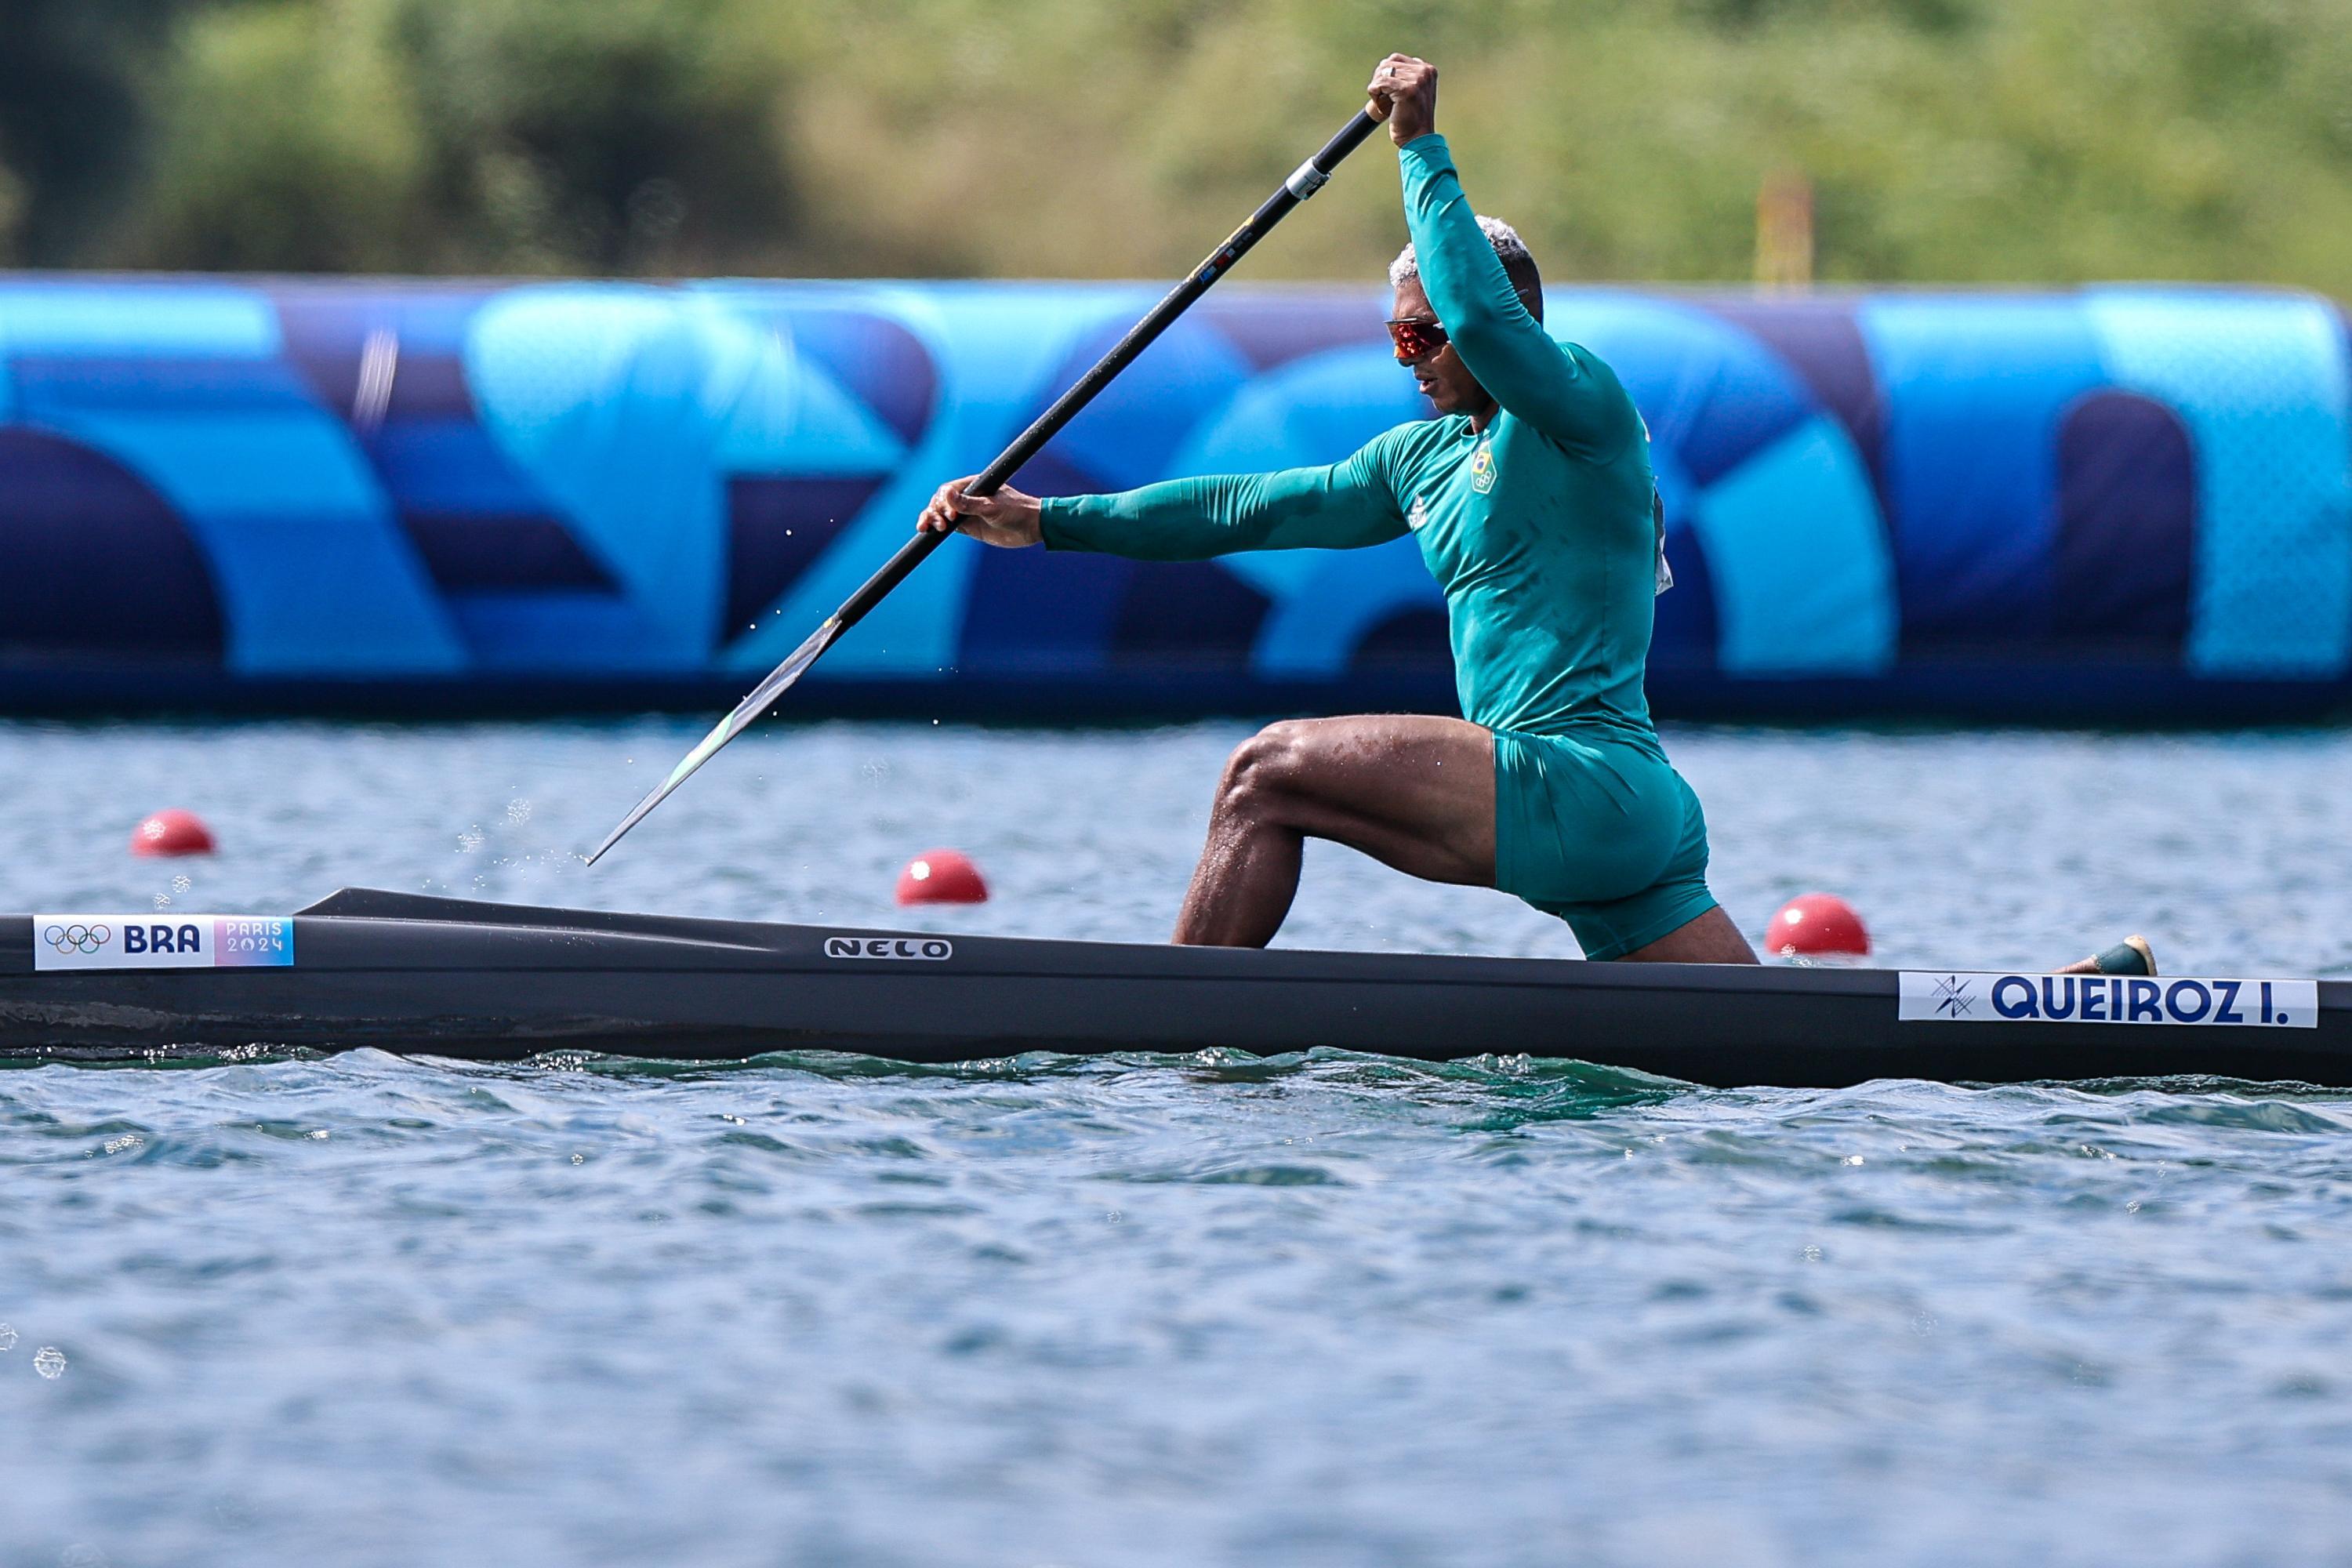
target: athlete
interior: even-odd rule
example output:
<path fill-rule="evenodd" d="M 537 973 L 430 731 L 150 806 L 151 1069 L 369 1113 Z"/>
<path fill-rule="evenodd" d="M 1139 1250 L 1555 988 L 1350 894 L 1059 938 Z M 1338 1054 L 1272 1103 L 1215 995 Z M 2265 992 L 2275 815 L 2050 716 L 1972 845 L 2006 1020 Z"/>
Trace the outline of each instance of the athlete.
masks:
<path fill-rule="evenodd" d="M 959 529 L 991 544 L 1105 552 L 1150 560 L 1193 560 L 1246 549 L 1368 547 L 1412 531 L 1445 595 L 1463 719 L 1389 714 L 1276 722 L 1240 746 L 1223 771 L 1203 852 L 1173 933 L 1177 942 L 1263 946 L 1276 934 L 1295 896 L 1305 837 L 1337 840 L 1427 880 L 1496 887 L 1566 921 L 1588 958 L 1753 963 L 1755 954 L 1706 885 L 1708 846 L 1700 802 L 1667 760 L 1649 717 L 1643 680 L 1663 565 L 1646 428 L 1612 370 L 1588 350 L 1557 342 L 1542 328 L 1540 281 L 1533 258 L 1508 226 L 1473 214 L 1435 122 L 1438 70 L 1423 60 L 1392 54 L 1375 69 L 1367 95 L 1399 150 L 1410 244 L 1392 268 L 1394 350 L 1441 416 L 1393 428 L 1335 467 L 1160 483 L 1122 494 L 1041 500 L 1008 489 L 975 499 L 961 479 L 940 488 L 921 516 L 925 529 Z"/>
<path fill-rule="evenodd" d="M 1668 761 L 1650 718 L 1643 686 L 1655 595 L 1669 584 L 1646 427 L 1612 371 L 1593 353 L 1549 335 L 1535 260 L 1509 226 L 1473 214 L 1435 121 L 1438 70 L 1417 58 L 1390 55 L 1366 89 L 1399 151 L 1410 244 L 1392 265 L 1394 351 L 1441 417 L 1394 428 L 1332 467 L 1166 482 L 1119 494 L 1041 500 L 1010 489 L 973 498 L 969 478 L 940 487 L 920 516 L 924 530 L 959 530 L 992 545 L 1103 552 L 1148 560 L 1196 560 L 1243 550 L 1370 546 L 1412 532 L 1446 599 L 1463 719 L 1389 714 L 1272 724 L 1236 750 L 1220 780 L 1205 846 L 1173 932 L 1178 943 L 1263 946 L 1275 936 L 1294 900 L 1306 837 L 1336 840 L 1427 880 L 1496 887 L 1567 921 L 1588 959 L 1755 963 L 1755 952 L 1707 889 L 1708 840 L 1699 800 Z M 2145 944 L 2083 962 L 2084 971 L 2145 954 Z"/>

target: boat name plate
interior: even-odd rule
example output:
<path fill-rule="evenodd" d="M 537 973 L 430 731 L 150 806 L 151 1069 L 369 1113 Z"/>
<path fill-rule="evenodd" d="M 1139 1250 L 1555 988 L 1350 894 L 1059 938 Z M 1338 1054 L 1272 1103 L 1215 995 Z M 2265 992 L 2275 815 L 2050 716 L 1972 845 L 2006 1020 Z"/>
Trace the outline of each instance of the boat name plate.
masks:
<path fill-rule="evenodd" d="M 283 967 L 294 964 L 296 922 L 293 918 L 152 912 L 142 913 L 49 913 L 32 916 L 35 971 L 197 968 Z"/>
<path fill-rule="evenodd" d="M 1899 976 L 1898 1020 L 1907 1022 L 2045 1023 L 2316 1028 L 2319 1021 L 2318 983 L 2306 979 L 2175 977 L 1906 971 Z"/>

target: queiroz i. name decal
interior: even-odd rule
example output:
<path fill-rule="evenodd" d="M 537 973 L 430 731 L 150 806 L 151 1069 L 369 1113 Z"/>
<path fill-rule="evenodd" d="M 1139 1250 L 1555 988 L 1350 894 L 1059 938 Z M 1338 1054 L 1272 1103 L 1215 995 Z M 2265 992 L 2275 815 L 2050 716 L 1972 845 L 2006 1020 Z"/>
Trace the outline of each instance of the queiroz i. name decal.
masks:
<path fill-rule="evenodd" d="M 35 971 L 290 966 L 294 963 L 296 921 L 290 917 L 73 913 L 32 916 Z"/>
<path fill-rule="evenodd" d="M 2317 983 L 2312 980 L 2191 977 L 2168 978 L 1958 972 L 1902 972 L 1899 982 L 1898 1019 L 1916 1022 L 2010 1023 L 2024 1022 L 2316 1028 L 2319 1013 Z"/>

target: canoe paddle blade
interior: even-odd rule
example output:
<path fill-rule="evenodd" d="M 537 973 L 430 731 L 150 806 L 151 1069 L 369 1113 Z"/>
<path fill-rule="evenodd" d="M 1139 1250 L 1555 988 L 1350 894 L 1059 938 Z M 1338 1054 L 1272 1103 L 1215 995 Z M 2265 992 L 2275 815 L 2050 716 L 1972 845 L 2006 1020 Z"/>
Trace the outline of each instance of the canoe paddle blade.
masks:
<path fill-rule="evenodd" d="M 662 783 L 649 793 L 584 860 L 592 866 L 662 801 L 728 742 L 758 720 L 824 652 L 843 628 L 837 617 L 829 618 L 692 749 Z"/>

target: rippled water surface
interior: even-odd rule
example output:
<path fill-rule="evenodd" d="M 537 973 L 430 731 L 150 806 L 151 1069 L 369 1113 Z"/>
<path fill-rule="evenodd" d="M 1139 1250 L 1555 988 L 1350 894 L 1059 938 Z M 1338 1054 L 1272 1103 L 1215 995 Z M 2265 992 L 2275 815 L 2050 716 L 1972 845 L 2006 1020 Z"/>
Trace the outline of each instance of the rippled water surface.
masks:
<path fill-rule="evenodd" d="M 2352 1561 L 2352 1095 L 2216 1080 L 1973 1089 L 1893 1081 L 1837 1092 L 1696 1090 L 1582 1064 L 1483 1060 L 1436 1068 L 1365 1058 L 1047 1058 L 926 1071 L 822 1054 L 706 1068 L 574 1058 L 489 1068 L 364 1053 L 197 1067 L 0 1070 L 0 1563 L 2317 1563 Z M 345 882 L 553 902 L 887 924 L 898 864 L 938 842 L 971 850 L 998 899 L 908 924 L 1150 940 L 1165 933 L 1234 726 L 1096 735 L 847 726 L 764 731 L 738 744 L 593 873 L 574 862 L 698 727 L 0 729 L 0 906 L 284 910 Z M 1829 886 L 1857 900 L 1890 962 L 2039 963 L 2143 929 L 2179 967 L 2308 973 L 2352 971 L 2352 739 L 1698 733 L 1669 737 L 1715 824 L 1717 889 L 1751 931 L 1790 892 Z M 1496 895 L 1416 887 L 1345 853 L 1314 853 L 1289 940 L 1316 945 L 1567 954 L 1566 932 Z M 166 803 L 203 811 L 222 837 L 214 860 L 135 861 L 122 852 L 132 823 Z"/>

